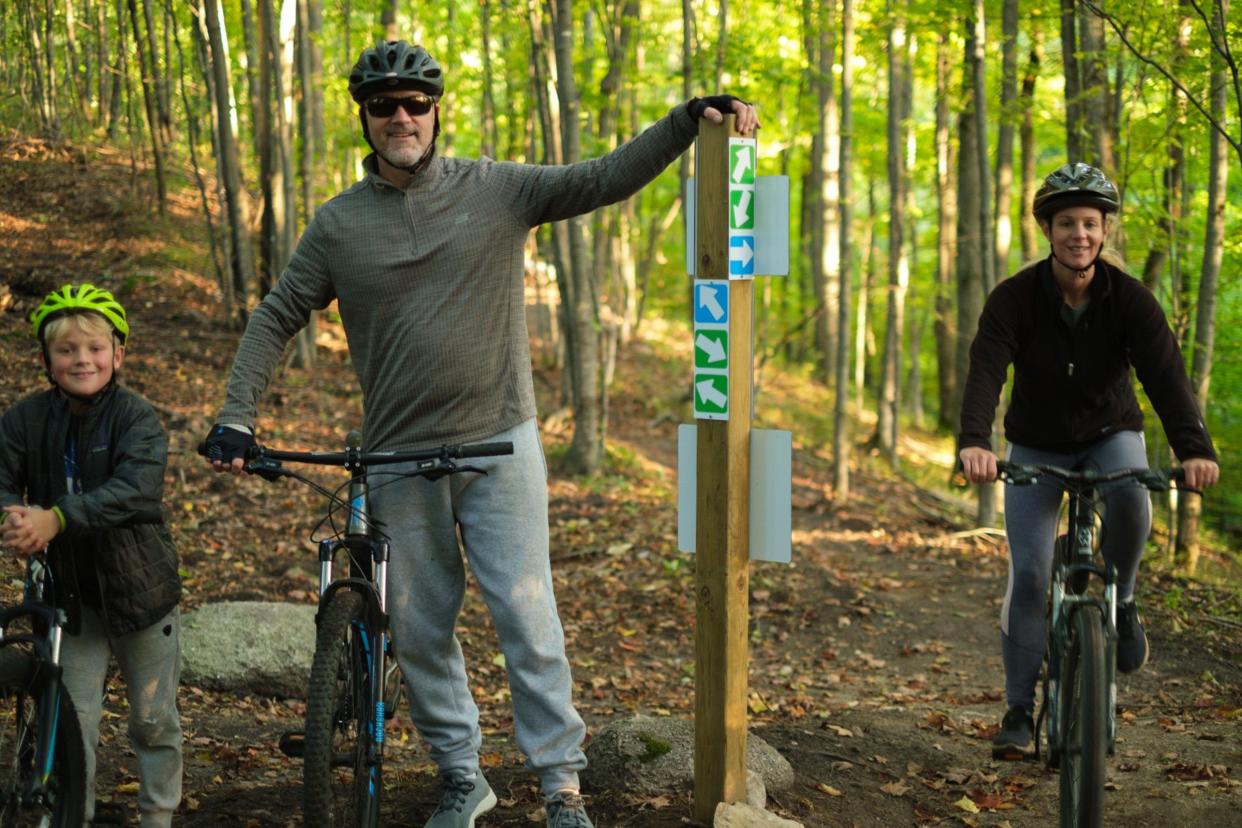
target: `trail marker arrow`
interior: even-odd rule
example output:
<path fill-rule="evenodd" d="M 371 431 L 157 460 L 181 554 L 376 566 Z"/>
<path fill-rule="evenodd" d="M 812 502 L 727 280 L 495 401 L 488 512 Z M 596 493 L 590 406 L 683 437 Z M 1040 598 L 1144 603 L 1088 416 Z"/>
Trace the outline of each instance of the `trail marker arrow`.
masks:
<path fill-rule="evenodd" d="M 725 314 L 725 310 L 718 300 L 717 297 L 718 288 L 709 286 L 701 286 L 698 292 L 699 298 L 699 305 L 707 310 L 715 320 L 721 320 Z"/>
<path fill-rule="evenodd" d="M 696 388 L 700 399 L 704 404 L 717 409 L 724 409 L 728 400 L 727 396 L 718 391 L 713 380 L 708 379 L 697 382 Z"/>
<path fill-rule="evenodd" d="M 707 363 L 724 362 L 727 356 L 723 343 L 720 338 L 714 338 L 703 333 L 699 333 L 695 341 L 696 347 L 705 352 Z"/>

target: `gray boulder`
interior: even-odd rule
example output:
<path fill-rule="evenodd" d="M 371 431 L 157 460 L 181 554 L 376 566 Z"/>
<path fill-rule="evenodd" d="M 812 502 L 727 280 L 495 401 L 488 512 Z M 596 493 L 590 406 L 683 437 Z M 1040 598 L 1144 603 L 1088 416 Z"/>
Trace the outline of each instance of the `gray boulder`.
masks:
<path fill-rule="evenodd" d="M 638 795 L 651 796 L 682 790 L 693 786 L 694 764 L 694 723 L 684 719 L 640 717 L 610 723 L 600 730 L 587 748 L 588 766 L 581 775 L 584 788 L 596 790 L 621 790 Z M 747 768 L 761 778 L 762 786 L 749 779 L 747 799 L 763 801 L 765 791 L 781 791 L 794 784 L 793 768 L 776 750 L 754 734 L 749 734 L 747 741 Z"/>
<path fill-rule="evenodd" d="M 222 602 L 203 606 L 183 616 L 181 638 L 183 683 L 205 689 L 248 693 L 261 696 L 284 698 L 305 698 L 309 673 L 314 651 L 316 605 L 271 602 Z"/>
<path fill-rule="evenodd" d="M 750 804 L 738 803 L 719 803 L 714 815 L 713 828 L 803 828 L 801 823 L 783 818 Z"/>

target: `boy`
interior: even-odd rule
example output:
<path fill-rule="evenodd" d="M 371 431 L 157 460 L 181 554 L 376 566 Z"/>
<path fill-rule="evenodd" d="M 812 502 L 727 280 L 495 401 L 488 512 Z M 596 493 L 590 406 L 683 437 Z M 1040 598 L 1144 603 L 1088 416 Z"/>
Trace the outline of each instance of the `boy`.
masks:
<path fill-rule="evenodd" d="M 167 459 L 167 438 L 153 409 L 140 397 L 116 384 L 116 373 L 122 364 L 129 328 L 124 309 L 109 292 L 86 284 L 65 286 L 49 294 L 31 315 L 33 333 L 40 343 L 42 363 L 53 388 L 22 399 L 0 418 L 0 504 L 3 508 L 0 545 L 24 557 L 46 548 L 57 585 L 57 603 L 67 611 L 68 623 L 61 647 L 62 678 L 77 712 L 86 748 L 86 820 L 95 818 L 94 777 L 103 691 L 111 654 L 116 656 L 126 683 L 130 708 L 128 728 L 140 775 L 138 807 L 143 828 L 169 826 L 181 796 L 181 737 L 176 700 L 180 664 L 178 607 L 180 588 L 175 548 L 162 514 L 163 475 Z"/>

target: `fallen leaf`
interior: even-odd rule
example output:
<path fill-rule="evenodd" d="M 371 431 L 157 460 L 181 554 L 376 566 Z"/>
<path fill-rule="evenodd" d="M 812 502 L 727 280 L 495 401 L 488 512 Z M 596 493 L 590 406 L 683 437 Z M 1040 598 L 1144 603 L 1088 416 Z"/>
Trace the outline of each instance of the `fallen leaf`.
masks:
<path fill-rule="evenodd" d="M 892 796 L 902 796 L 910 790 L 910 786 L 899 780 L 897 781 L 881 786 L 880 790 Z"/>
<path fill-rule="evenodd" d="M 837 789 L 824 783 L 819 783 L 815 786 L 818 790 L 830 796 L 837 797 L 843 796 L 843 793 Z"/>
<path fill-rule="evenodd" d="M 975 814 L 980 813 L 980 808 L 968 796 L 964 796 L 954 803 L 955 807 L 968 813 Z"/>

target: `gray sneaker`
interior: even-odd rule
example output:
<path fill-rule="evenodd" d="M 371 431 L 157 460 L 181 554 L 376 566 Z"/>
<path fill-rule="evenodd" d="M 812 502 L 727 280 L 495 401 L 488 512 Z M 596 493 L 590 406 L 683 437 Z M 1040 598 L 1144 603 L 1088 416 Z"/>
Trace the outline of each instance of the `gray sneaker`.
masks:
<path fill-rule="evenodd" d="M 547 828 L 594 828 L 593 824 L 586 814 L 583 797 L 576 793 L 568 791 L 562 791 L 546 802 L 547 818 Z"/>
<path fill-rule="evenodd" d="M 441 795 L 439 807 L 425 825 L 425 828 L 474 828 L 477 818 L 491 810 L 497 803 L 497 798 L 480 771 L 472 780 L 460 774 L 443 775 L 441 782 Z"/>

